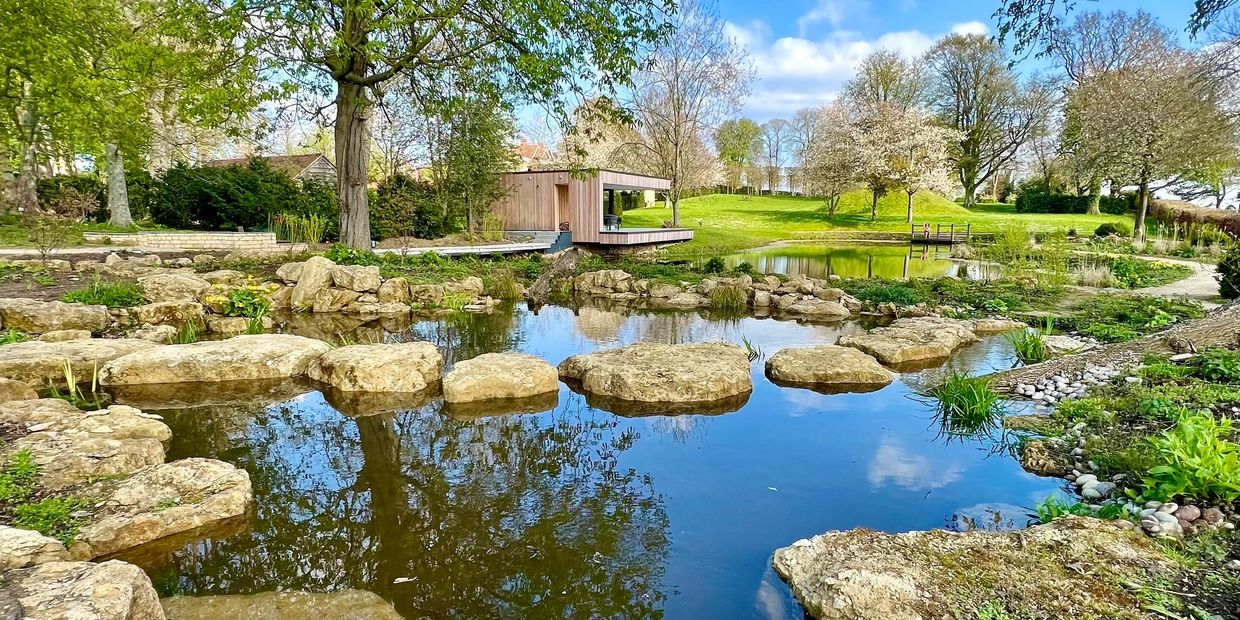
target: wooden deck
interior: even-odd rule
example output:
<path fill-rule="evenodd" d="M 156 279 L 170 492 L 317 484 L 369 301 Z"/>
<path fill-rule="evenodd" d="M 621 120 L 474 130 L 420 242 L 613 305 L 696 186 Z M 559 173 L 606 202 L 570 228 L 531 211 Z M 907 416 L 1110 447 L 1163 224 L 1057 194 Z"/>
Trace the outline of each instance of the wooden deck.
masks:
<path fill-rule="evenodd" d="M 693 230 L 684 228 L 641 228 L 600 231 L 597 243 L 605 245 L 637 245 L 671 243 L 691 240 L 694 235 Z"/>

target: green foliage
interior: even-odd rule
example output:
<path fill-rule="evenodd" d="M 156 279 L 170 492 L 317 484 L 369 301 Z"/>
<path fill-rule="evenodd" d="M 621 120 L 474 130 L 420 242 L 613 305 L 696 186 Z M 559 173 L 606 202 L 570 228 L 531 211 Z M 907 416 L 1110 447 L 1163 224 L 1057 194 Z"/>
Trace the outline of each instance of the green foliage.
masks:
<path fill-rule="evenodd" d="M 325 239 L 330 226 L 328 219 L 316 213 L 312 213 L 304 216 L 294 213 L 281 213 L 274 216 L 272 220 L 272 228 L 278 239 L 284 240 L 294 243 L 303 243 L 312 248 L 318 246 Z"/>
<path fill-rule="evenodd" d="M 271 301 L 264 287 L 248 284 L 244 287 L 234 288 L 228 292 L 229 303 L 225 314 L 229 316 L 239 316 L 253 318 L 266 316 L 271 311 Z"/>
<path fill-rule="evenodd" d="M 858 299 L 875 303 L 894 303 L 901 306 L 915 305 L 927 299 L 920 291 L 916 290 L 907 283 L 874 279 L 856 279 L 847 281 L 845 290 Z"/>
<path fill-rule="evenodd" d="M 370 207 L 372 234 L 377 239 L 408 237 L 431 239 L 442 237 L 457 230 L 456 223 L 448 215 L 448 211 L 439 199 L 433 186 L 428 182 L 399 173 L 385 178 L 377 187 Z"/>
<path fill-rule="evenodd" d="M 1087 213 L 1094 197 L 1034 192 L 1022 192 L 1017 198 L 1015 205 L 1017 213 L 1055 213 L 1066 214 L 1070 213 L 1083 214 Z M 1133 200 L 1131 196 L 1112 197 L 1108 196 L 1102 196 L 1098 206 L 1102 213 L 1124 215 L 1132 210 Z"/>
<path fill-rule="evenodd" d="M 1235 299 L 1240 298 L 1240 244 L 1236 244 L 1223 256 L 1218 265 L 1218 276 L 1220 284 L 1220 295 L 1226 299 Z"/>
<path fill-rule="evenodd" d="M 1007 340 L 1012 345 L 1017 358 L 1023 364 L 1034 364 L 1044 361 L 1049 357 L 1049 353 L 1040 333 L 1026 330 L 1007 334 Z"/>
<path fill-rule="evenodd" d="M 94 305 L 104 305 L 110 308 L 131 307 L 141 305 L 145 302 L 142 289 L 136 283 L 105 281 L 96 279 L 87 287 L 67 292 L 61 296 L 61 301 L 69 303 L 80 303 Z"/>
<path fill-rule="evenodd" d="M 229 230 L 240 226 L 250 229 L 267 225 L 277 215 L 308 217 L 314 216 L 323 221 L 324 233 L 334 232 L 338 216 L 334 188 L 328 184 L 311 182 L 299 183 L 271 167 L 266 159 L 254 158 L 244 165 L 225 167 L 209 167 L 191 168 L 181 162 L 166 171 L 158 187 L 158 198 L 152 206 L 152 219 L 159 224 L 175 228 L 199 228 L 211 230 Z"/>
<path fill-rule="evenodd" d="M 1145 489 L 1143 497 L 1148 500 L 1166 501 L 1178 497 L 1189 497 L 1201 500 L 1233 502 L 1240 497 L 1240 461 L 1237 456 L 1238 446 L 1230 440 L 1233 430 L 1231 420 L 1225 419 L 1219 420 L 1206 413 L 1182 415 L 1174 428 L 1149 439 L 1156 452 L 1156 465 L 1151 468 L 1143 482 Z"/>
<path fill-rule="evenodd" d="M 1204 314 L 1198 303 L 1182 300 L 1137 296 L 1099 295 L 1089 299 L 1076 308 L 1070 316 L 1063 320 L 1082 333 L 1103 342 L 1119 342 L 1129 340 L 1164 329 L 1181 320 L 1191 318 L 1199 318 Z"/>
<path fill-rule="evenodd" d="M 1140 400 L 1137 406 L 1136 413 L 1145 418 L 1174 421 L 1189 413 L 1188 408 L 1172 400 L 1164 397 L 1149 397 Z"/>
<path fill-rule="evenodd" d="M 261 315 L 248 318 L 246 322 L 245 334 L 250 335 L 255 335 L 264 333 L 266 329 L 264 322 L 265 315 Z"/>
<path fill-rule="evenodd" d="M 191 344 L 199 341 L 201 329 L 199 325 L 193 321 L 189 321 L 179 326 L 177 333 L 172 337 L 171 344 Z"/>
<path fill-rule="evenodd" d="M 0 504 L 18 504 L 26 502 L 33 492 L 37 477 L 37 468 L 28 450 L 20 450 L 11 455 L 4 469 L 0 474 Z"/>
<path fill-rule="evenodd" d="M 1196 375 L 1206 380 L 1217 383 L 1240 383 L 1240 355 L 1235 351 L 1214 347 L 1201 352 L 1194 362 Z"/>
<path fill-rule="evenodd" d="M 741 261 L 735 266 L 734 271 L 738 273 L 747 275 L 751 275 L 755 273 L 755 269 L 753 265 L 746 261 Z"/>
<path fill-rule="evenodd" d="M 715 256 L 706 261 L 702 268 L 703 273 L 710 274 L 723 274 L 726 270 L 726 265 L 721 257 Z"/>
<path fill-rule="evenodd" d="M 460 311 L 466 306 L 473 301 L 473 297 L 467 293 L 461 292 L 449 292 L 444 294 L 439 304 L 442 308 Z"/>
<path fill-rule="evenodd" d="M 10 327 L 0 333 L 0 345 L 11 344 L 22 342 L 28 339 L 28 336 L 24 333 L 12 327 Z"/>
<path fill-rule="evenodd" d="M 505 270 L 498 270 L 490 274 L 483 276 L 484 290 L 485 294 L 495 299 L 510 300 L 521 299 L 521 288 L 512 272 Z"/>
<path fill-rule="evenodd" d="M 90 506 L 86 502 L 70 497 L 54 497 L 44 499 L 35 503 L 19 505 L 14 508 L 14 525 L 20 528 L 37 531 L 46 536 L 58 539 L 67 546 L 72 543 L 82 524 L 82 520 L 71 515 Z"/>
<path fill-rule="evenodd" d="M 930 392 L 936 400 L 940 425 L 949 436 L 974 436 L 998 427 L 1005 413 L 1000 395 L 992 389 L 988 381 L 978 377 L 970 377 L 962 373 L 953 371 L 946 376 L 943 382 Z"/>
<path fill-rule="evenodd" d="M 1101 398 L 1088 397 L 1084 398 L 1065 400 L 1054 410 L 1054 416 L 1072 423 L 1083 422 L 1095 427 L 1108 426 L 1114 419 L 1114 415 L 1107 410 L 1105 402 Z"/>
<path fill-rule="evenodd" d="M 1124 256 L 1111 259 L 1110 268 L 1120 287 L 1132 289 L 1143 288 L 1162 285 L 1184 279 L 1192 274 L 1192 269 L 1186 266 L 1163 263 Z"/>
<path fill-rule="evenodd" d="M 1190 367 L 1179 365 L 1164 361 L 1149 364 L 1140 369 L 1139 373 L 1141 377 L 1152 383 L 1172 383 L 1184 380 L 1192 374 L 1193 369 Z"/>
<path fill-rule="evenodd" d="M 1106 237 L 1114 235 L 1121 237 L 1131 237 L 1133 233 L 1131 226 L 1126 223 L 1120 222 L 1108 222 L 1100 225 L 1096 228 L 1094 233 L 1096 237 Z"/>
<path fill-rule="evenodd" d="M 1049 496 L 1034 507 L 1035 512 L 1034 516 L 1039 523 L 1045 524 L 1064 516 L 1094 516 L 1094 511 L 1089 505 L 1080 502 L 1068 503 L 1057 496 Z"/>
<path fill-rule="evenodd" d="M 721 285 L 711 289 L 707 296 L 710 304 L 710 308 L 730 313 L 740 313 L 746 310 L 747 306 L 747 297 L 745 291 L 741 287 L 726 285 Z"/>

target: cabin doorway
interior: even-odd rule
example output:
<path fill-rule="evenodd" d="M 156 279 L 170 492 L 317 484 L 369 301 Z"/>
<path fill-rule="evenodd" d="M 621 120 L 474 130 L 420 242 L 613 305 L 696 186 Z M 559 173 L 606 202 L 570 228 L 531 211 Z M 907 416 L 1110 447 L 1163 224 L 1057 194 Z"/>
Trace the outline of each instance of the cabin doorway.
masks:
<path fill-rule="evenodd" d="M 569 203 L 569 189 L 567 185 L 556 185 L 556 206 L 557 228 L 563 231 L 565 225 L 571 221 Z"/>

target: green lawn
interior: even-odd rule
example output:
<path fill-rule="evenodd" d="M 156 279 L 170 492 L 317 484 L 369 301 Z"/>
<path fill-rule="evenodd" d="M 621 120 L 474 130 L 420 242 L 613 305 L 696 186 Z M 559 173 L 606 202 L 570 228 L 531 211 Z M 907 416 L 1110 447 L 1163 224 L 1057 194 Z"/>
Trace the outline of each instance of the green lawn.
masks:
<path fill-rule="evenodd" d="M 834 218 L 828 221 L 823 199 L 782 196 L 751 196 L 717 194 L 681 200 L 680 225 L 695 230 L 695 240 L 675 247 L 678 253 L 726 253 L 787 239 L 811 238 L 817 233 L 854 230 L 867 231 L 907 232 L 906 211 L 906 194 L 891 193 L 880 200 L 877 221 L 870 222 L 869 192 L 854 189 L 843 197 Z M 970 223 L 973 232 L 995 232 L 1006 222 L 1015 221 L 1026 223 L 1033 230 L 1076 229 L 1082 234 L 1091 233 L 1100 223 L 1127 220 L 1126 216 L 1065 214 L 1017 214 L 1013 205 L 985 204 L 971 210 L 937 195 L 921 192 L 914 196 L 914 219 L 916 223 L 956 225 L 958 229 Z M 671 218 L 670 210 L 660 205 L 628 211 L 624 214 L 624 227 L 658 227 Z"/>
<path fill-rule="evenodd" d="M 172 230 L 167 228 L 148 223 L 130 228 L 122 228 L 103 223 L 87 223 L 62 221 L 64 241 L 59 246 L 64 247 L 70 247 L 88 245 L 83 238 L 84 232 L 115 233 L 137 232 L 141 230 Z M 0 217 L 0 247 L 35 247 L 35 243 L 31 238 L 30 225 L 18 215 L 10 214 Z"/>

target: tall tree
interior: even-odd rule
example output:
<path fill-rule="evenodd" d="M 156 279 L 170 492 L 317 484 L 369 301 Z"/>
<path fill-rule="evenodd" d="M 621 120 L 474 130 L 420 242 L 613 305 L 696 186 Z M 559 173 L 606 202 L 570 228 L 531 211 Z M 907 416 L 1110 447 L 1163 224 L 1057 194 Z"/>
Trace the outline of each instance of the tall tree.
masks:
<path fill-rule="evenodd" d="M 669 0 L 548 0 L 537 3 L 513 3 L 496 0 L 389 0 L 241 0 L 225 10 L 242 16 L 249 22 L 244 37 L 251 48 L 317 92 L 334 97 L 335 151 L 341 210 L 341 241 L 353 247 L 370 247 L 367 195 L 367 172 L 370 153 L 369 122 L 375 102 L 374 93 L 390 80 L 405 77 L 411 82 L 432 82 L 448 68 L 463 67 L 491 76 L 492 87 L 528 101 L 541 103 L 563 115 L 566 92 L 579 94 L 597 87 L 607 91 L 628 83 L 637 66 L 638 48 L 656 41 L 665 30 L 664 14 L 672 8 Z"/>
<path fill-rule="evenodd" d="M 769 192 L 774 195 L 779 187 L 783 169 L 788 157 L 792 135 L 792 129 L 790 123 L 786 120 L 777 118 L 762 124 L 762 162 Z"/>
<path fill-rule="evenodd" d="M 844 97 L 854 111 L 862 116 L 874 116 L 893 108 L 902 112 L 920 106 L 926 98 L 928 85 L 925 69 L 921 60 L 907 58 L 894 51 L 878 50 L 866 56 L 858 67 L 855 74 L 844 86 Z"/>
<path fill-rule="evenodd" d="M 790 189 L 806 191 L 805 184 L 805 159 L 811 144 L 818 139 L 821 128 L 821 119 L 823 115 L 823 108 L 816 107 L 798 109 L 790 122 L 790 142 L 792 149 L 791 155 L 793 162 L 794 171 L 789 181 Z"/>
<path fill-rule="evenodd" d="M 815 128 L 815 138 L 808 144 L 804 153 L 802 165 L 807 194 L 823 197 L 826 203 L 828 219 L 833 218 L 843 194 L 857 185 L 862 172 L 856 130 L 847 108 L 841 101 L 837 100 L 828 106 L 816 109 L 814 116 Z"/>
<path fill-rule="evenodd" d="M 752 165 L 760 151 L 761 127 L 755 122 L 747 118 L 725 120 L 714 132 L 714 145 L 721 161 L 724 165 L 728 184 L 731 190 L 735 192 L 740 185 L 742 176 L 748 167 Z"/>
<path fill-rule="evenodd" d="M 752 71 L 745 49 L 723 34 L 724 26 L 713 0 L 689 0 L 680 4 L 674 20 L 674 34 L 660 38 L 635 81 L 634 95 L 631 104 L 645 148 L 661 175 L 671 180 L 666 200 L 671 205 L 673 225 L 679 225 L 679 200 L 690 178 L 703 176 L 699 164 L 709 164 L 709 159 L 689 156 L 706 140 L 710 130 L 738 108 L 741 100 L 748 92 Z"/>
<path fill-rule="evenodd" d="M 1043 84 L 1031 82 L 1021 89 L 1001 47 L 992 39 L 982 35 L 952 34 L 939 41 L 927 54 L 934 108 L 944 123 L 958 131 L 960 138 L 951 154 L 967 208 L 974 206 L 978 189 L 1001 169 L 1010 164 L 1020 147 L 1053 107 L 1052 89 Z"/>
<path fill-rule="evenodd" d="M 913 223 L 913 204 L 915 194 L 922 190 L 941 193 L 950 192 L 953 185 L 948 174 L 954 159 L 949 153 L 948 144 L 961 142 L 961 132 L 939 125 L 929 115 L 914 109 L 895 117 L 901 127 L 893 134 L 899 137 L 898 147 L 894 150 L 890 166 L 895 185 L 904 191 L 907 197 L 906 222 Z"/>
<path fill-rule="evenodd" d="M 1073 119 L 1072 139 L 1076 145 L 1094 154 L 1114 178 L 1129 179 L 1138 186 L 1138 205 L 1134 225 L 1135 238 L 1144 239 L 1145 221 L 1153 181 L 1177 178 L 1235 151 L 1236 129 L 1233 119 L 1224 113 L 1221 107 L 1225 94 L 1203 70 L 1198 58 L 1180 49 L 1168 49 L 1157 61 L 1133 68 L 1095 75 L 1072 92 L 1068 107 L 1069 117 Z"/>

